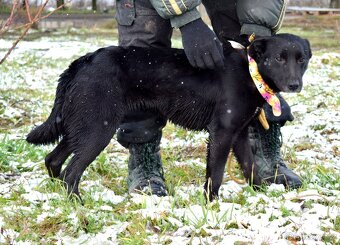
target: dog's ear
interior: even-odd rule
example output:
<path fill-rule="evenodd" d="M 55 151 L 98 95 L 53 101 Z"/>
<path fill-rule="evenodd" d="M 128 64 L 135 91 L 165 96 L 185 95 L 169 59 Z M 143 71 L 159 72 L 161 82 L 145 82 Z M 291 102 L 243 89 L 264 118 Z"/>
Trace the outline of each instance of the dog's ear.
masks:
<path fill-rule="evenodd" d="M 303 39 L 304 43 L 304 51 L 307 55 L 310 59 L 312 57 L 312 53 L 310 45 L 310 43 L 307 39 Z"/>
<path fill-rule="evenodd" d="M 251 44 L 249 48 L 249 55 L 256 60 L 260 59 L 263 53 L 265 52 L 267 44 L 267 39 L 265 38 L 257 38 L 259 39 L 255 39 Z"/>

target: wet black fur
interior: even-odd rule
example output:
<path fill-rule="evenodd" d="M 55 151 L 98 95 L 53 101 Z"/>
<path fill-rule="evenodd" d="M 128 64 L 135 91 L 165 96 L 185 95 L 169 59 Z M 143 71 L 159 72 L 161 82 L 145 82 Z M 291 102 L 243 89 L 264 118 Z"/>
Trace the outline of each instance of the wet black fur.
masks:
<path fill-rule="evenodd" d="M 49 144 L 61 139 L 56 148 L 46 156 L 45 162 L 50 176 L 64 180 L 69 193 L 79 194 L 78 185 L 83 172 L 87 167 L 109 143 L 122 119 L 128 111 L 139 110 L 153 110 L 177 125 L 194 130 L 205 130 L 209 132 L 209 138 L 207 150 L 206 188 L 210 199 L 218 196 L 218 191 L 221 184 L 227 157 L 231 147 L 243 169 L 249 169 L 245 172 L 247 180 L 254 159 L 249 144 L 247 127 L 258 108 L 265 102 L 256 89 L 248 71 L 248 65 L 245 51 L 234 50 L 227 44 L 225 48 L 225 69 L 218 71 L 196 69 L 191 67 L 186 58 L 183 50 L 173 49 L 158 49 L 111 47 L 103 48 L 75 60 L 60 77 L 54 105 L 51 114 L 46 122 L 32 130 L 27 137 L 27 141 L 34 144 Z M 251 46 L 249 52 L 258 62 L 260 71 L 270 85 L 277 91 L 296 92 L 302 88 L 302 76 L 307 67 L 311 54 L 308 41 L 289 34 L 283 34 L 257 40 Z M 62 165 L 71 153 L 75 154 L 61 173 Z M 280 55 L 286 60 L 285 64 L 278 57 Z"/>

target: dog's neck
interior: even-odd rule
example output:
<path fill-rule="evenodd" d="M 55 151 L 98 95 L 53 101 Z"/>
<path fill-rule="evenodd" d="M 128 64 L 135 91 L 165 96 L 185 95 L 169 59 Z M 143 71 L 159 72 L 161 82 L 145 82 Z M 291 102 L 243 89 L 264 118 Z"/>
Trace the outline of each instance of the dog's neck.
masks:
<path fill-rule="evenodd" d="M 251 57 L 250 56 L 246 47 L 239 43 L 231 40 L 227 40 L 232 48 L 238 50 L 245 50 L 247 57 L 250 75 L 257 89 L 261 95 L 269 105 L 271 105 L 273 113 L 276 117 L 281 115 L 281 108 L 280 101 L 273 90 L 272 90 L 264 80 L 259 72 L 257 64 L 255 60 Z M 251 36 L 249 41 L 251 42 L 255 36 Z"/>

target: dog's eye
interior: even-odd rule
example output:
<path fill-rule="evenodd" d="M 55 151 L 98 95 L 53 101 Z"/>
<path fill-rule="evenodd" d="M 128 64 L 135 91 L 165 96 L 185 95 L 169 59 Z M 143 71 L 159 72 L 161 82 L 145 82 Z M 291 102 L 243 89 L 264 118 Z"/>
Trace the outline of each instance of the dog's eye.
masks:
<path fill-rule="evenodd" d="M 305 61 L 305 59 L 303 58 L 299 58 L 297 62 L 300 64 L 304 63 Z"/>
<path fill-rule="evenodd" d="M 284 62 L 284 59 L 280 57 L 276 57 L 275 60 L 280 63 Z"/>

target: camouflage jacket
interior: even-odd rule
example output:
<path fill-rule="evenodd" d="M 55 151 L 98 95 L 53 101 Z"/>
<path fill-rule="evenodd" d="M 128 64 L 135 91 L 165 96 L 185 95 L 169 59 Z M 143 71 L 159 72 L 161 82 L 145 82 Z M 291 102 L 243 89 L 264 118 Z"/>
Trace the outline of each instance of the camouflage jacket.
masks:
<path fill-rule="evenodd" d="M 228 1 L 235 1 L 237 14 L 241 25 L 241 34 L 249 34 L 254 33 L 261 36 L 268 36 L 278 31 L 282 22 L 285 10 L 287 0 L 149 0 L 151 4 L 161 17 L 170 20 L 172 27 L 179 28 L 201 17 L 197 7 L 203 2 L 208 11 L 211 7 L 216 11 L 223 11 L 225 3 Z M 126 7 L 124 12 L 118 13 L 121 25 L 131 25 L 134 20 L 135 16 L 134 2 L 139 0 L 118 0 L 117 3 L 119 11 L 119 5 L 123 5 Z"/>
<path fill-rule="evenodd" d="M 287 0 L 236 0 L 236 6 L 237 12 L 241 26 L 241 34 L 250 34 L 254 32 L 258 35 L 267 36 L 278 31 L 281 25 L 284 15 Z M 201 17 L 196 7 L 201 3 L 201 0 L 149 0 L 160 16 L 171 21 L 171 25 L 178 28 Z M 203 0 L 203 4 L 208 8 L 214 5 L 223 6 L 223 1 L 231 1 L 229 0 Z"/>

